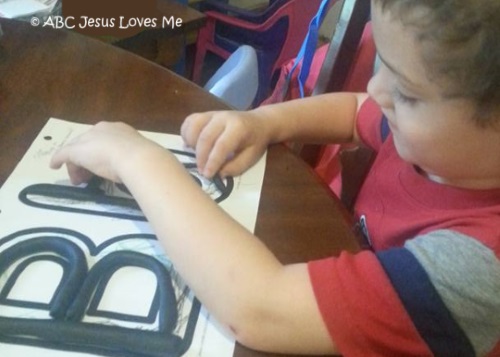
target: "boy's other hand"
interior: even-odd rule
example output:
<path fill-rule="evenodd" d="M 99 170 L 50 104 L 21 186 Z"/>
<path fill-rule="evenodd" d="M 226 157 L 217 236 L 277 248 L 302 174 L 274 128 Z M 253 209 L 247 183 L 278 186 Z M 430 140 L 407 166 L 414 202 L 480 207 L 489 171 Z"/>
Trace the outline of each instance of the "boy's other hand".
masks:
<path fill-rule="evenodd" d="M 232 176 L 240 174 L 253 165 L 263 155 L 269 142 L 264 125 L 264 120 L 250 111 L 246 112 L 230 111 L 212 111 L 214 112 L 198 113 L 188 116 L 181 127 L 181 134 L 187 146 L 195 150 L 196 154 L 198 170 L 206 177 L 210 178 L 218 172 L 222 176 Z"/>
<path fill-rule="evenodd" d="M 116 123 L 102 122 L 97 124 L 89 130 L 70 141 L 58 150 L 53 156 L 50 163 L 50 168 L 57 169 L 65 164 L 67 168 L 70 179 L 73 184 L 79 184 L 88 181 L 94 174 L 115 182 L 121 182 L 119 166 L 129 161 L 134 157 L 143 153 L 145 148 L 156 146 L 153 142 L 149 141 L 133 128 L 123 123 Z"/>

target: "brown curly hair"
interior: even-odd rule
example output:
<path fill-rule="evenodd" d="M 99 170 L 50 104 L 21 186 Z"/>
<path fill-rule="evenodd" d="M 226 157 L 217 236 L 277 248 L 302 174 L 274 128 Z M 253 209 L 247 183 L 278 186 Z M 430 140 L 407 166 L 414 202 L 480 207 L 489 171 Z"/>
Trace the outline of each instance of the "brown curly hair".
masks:
<path fill-rule="evenodd" d="M 443 85 L 445 97 L 462 97 L 470 99 L 477 105 L 476 123 L 481 126 L 498 125 L 500 120 L 500 0 L 374 0 L 375 5 L 381 6 L 382 11 L 389 11 L 392 17 L 402 22 L 404 26 L 408 26 L 415 31 L 417 40 L 422 44 L 422 52 L 424 64 L 428 71 L 429 77 L 437 79 Z"/>

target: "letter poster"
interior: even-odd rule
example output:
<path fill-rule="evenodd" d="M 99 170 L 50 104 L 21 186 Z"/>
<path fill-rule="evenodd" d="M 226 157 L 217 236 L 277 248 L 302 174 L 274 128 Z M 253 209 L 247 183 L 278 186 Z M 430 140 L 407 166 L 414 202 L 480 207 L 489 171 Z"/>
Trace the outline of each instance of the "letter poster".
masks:
<path fill-rule="evenodd" d="M 71 185 L 65 169 L 53 170 L 49 168 L 50 157 L 57 149 L 90 126 L 50 118 L 0 191 L 0 356 L 60 357 L 109 356 L 179 357 L 184 356 L 221 357 L 233 355 L 234 341 L 211 317 L 179 276 L 162 249 L 141 210 L 124 186 L 97 178 L 78 186 Z M 254 230 L 265 167 L 265 157 L 240 177 L 206 179 L 197 172 L 193 153 L 185 148 L 179 136 L 147 132 L 140 132 L 174 154 L 206 194 L 249 230 Z M 184 202 L 189 206 L 197 202 Z"/>

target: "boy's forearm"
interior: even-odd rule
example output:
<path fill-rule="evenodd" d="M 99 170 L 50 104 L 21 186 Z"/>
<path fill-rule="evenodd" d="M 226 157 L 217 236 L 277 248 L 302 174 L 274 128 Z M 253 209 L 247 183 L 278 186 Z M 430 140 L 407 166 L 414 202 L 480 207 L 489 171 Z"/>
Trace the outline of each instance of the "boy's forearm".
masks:
<path fill-rule="evenodd" d="M 317 310 L 305 265 L 299 268 L 299 273 L 285 269 L 263 243 L 232 219 L 197 186 L 174 157 L 164 153 L 164 149 L 148 149 L 123 161 L 118 170 L 121 178 L 138 202 L 176 268 L 206 307 L 225 325 L 235 333 L 238 340 L 254 348 L 280 352 L 303 351 L 330 352 L 332 346 Z M 305 324 L 289 311 L 300 311 L 309 319 L 306 331 L 298 332 Z M 296 288 L 294 305 L 286 307 L 281 300 L 288 301 L 288 293 Z M 283 338 L 272 337 L 275 329 L 281 331 Z M 310 345 L 297 338 L 295 334 L 303 337 Z M 283 283 L 291 280 L 292 284 L 283 288 Z M 283 327 L 276 322 L 283 320 Z M 146 176 L 148 184 L 144 184 Z"/>
<path fill-rule="evenodd" d="M 313 97 L 260 107 L 253 110 L 265 123 L 271 143 L 290 141 L 313 143 L 329 143 L 333 142 L 340 143 L 356 141 L 357 137 L 355 127 L 356 115 L 360 104 L 366 99 L 366 94 L 344 93 L 332 93 Z"/>

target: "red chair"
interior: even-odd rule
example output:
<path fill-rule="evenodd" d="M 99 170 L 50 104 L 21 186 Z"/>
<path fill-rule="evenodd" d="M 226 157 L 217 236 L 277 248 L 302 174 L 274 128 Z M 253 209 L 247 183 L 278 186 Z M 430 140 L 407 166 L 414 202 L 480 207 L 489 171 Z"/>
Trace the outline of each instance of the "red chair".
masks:
<path fill-rule="evenodd" d="M 194 61 L 192 78 L 196 83 L 200 83 L 204 60 L 207 50 L 225 59 L 240 46 L 244 44 L 252 46 L 257 52 L 259 67 L 259 88 L 254 105 L 258 104 L 269 95 L 273 75 L 278 72 L 282 65 L 297 55 L 303 40 L 308 30 L 309 23 L 318 10 L 321 0 L 275 0 L 262 12 L 253 14 L 236 8 L 231 8 L 221 3 L 212 3 L 221 10 L 215 11 L 207 11 L 207 25 L 200 30 L 196 46 L 196 52 Z"/>

